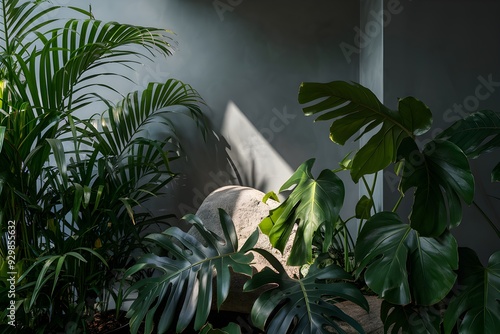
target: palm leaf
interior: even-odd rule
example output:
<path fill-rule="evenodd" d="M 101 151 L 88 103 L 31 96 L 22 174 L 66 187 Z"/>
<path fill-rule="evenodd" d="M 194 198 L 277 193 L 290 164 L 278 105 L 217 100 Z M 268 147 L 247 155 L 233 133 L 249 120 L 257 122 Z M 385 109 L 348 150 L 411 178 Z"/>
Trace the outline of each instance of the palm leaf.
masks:
<path fill-rule="evenodd" d="M 322 121 L 334 119 L 330 128 L 330 137 L 333 142 L 343 145 L 350 138 L 358 134 L 355 140 L 359 139 L 362 135 L 381 126 L 377 131 L 359 151 L 353 157 L 351 171 L 352 178 L 356 182 L 364 175 L 374 173 L 386 167 L 392 162 L 396 161 L 398 148 L 404 138 L 413 138 L 426 132 L 430 127 L 432 120 L 431 113 L 427 106 L 420 101 L 412 97 L 400 99 L 397 111 L 390 110 L 382 104 L 370 90 L 358 84 L 339 81 L 327 83 L 301 83 L 298 98 L 300 104 L 313 104 L 302 108 L 306 116 L 323 113 L 317 117 L 315 121 Z"/>
<path fill-rule="evenodd" d="M 43 33 L 37 33 L 38 40 L 43 44 L 43 48 L 29 53 L 29 57 L 25 59 L 18 57 L 18 61 L 20 65 L 20 76 L 27 78 L 32 106 L 46 110 L 63 110 L 67 108 L 73 112 L 88 104 L 88 99 L 96 94 L 87 92 L 96 82 L 100 82 L 100 87 L 116 92 L 114 88 L 110 85 L 103 84 L 103 80 L 97 81 L 101 77 L 117 77 L 127 80 L 131 79 L 122 71 L 100 70 L 110 65 L 123 67 L 127 70 L 133 70 L 132 64 L 139 64 L 139 61 L 134 59 L 148 58 L 146 53 L 134 50 L 133 46 L 142 46 L 151 54 L 171 55 L 170 38 L 167 31 L 153 28 L 140 27 L 112 22 L 106 23 L 90 19 L 86 20 L 68 20 L 64 28 L 59 28 Z M 35 89 L 34 83 L 38 84 L 39 90 Z"/>
<path fill-rule="evenodd" d="M 43 6 L 41 1 L 6 0 L 2 0 L 0 4 L 3 15 L 0 21 L 0 48 L 7 54 L 14 54 L 14 51 L 19 51 L 19 47 L 23 44 L 27 36 L 41 30 L 44 27 L 49 25 L 58 19 L 42 19 L 51 12 L 60 8 L 60 6 Z M 88 13 L 79 9 L 78 11 Z"/>
<path fill-rule="evenodd" d="M 216 272 L 217 302 L 219 308 L 228 295 L 230 282 L 230 266 L 235 272 L 251 275 L 252 271 L 250 264 L 253 258 L 252 253 L 246 254 L 256 243 L 259 231 L 255 231 L 242 248 L 238 250 L 237 236 L 231 219 L 223 210 L 219 210 L 221 224 L 224 234 L 224 241 L 205 228 L 197 216 L 190 215 L 186 217 L 196 228 L 207 244 L 207 247 L 193 237 L 175 227 L 170 228 L 163 233 L 150 235 L 146 238 L 162 249 L 167 252 L 168 256 L 160 256 L 153 254 L 146 254 L 139 259 L 137 264 L 132 267 L 125 273 L 125 278 L 145 269 L 154 268 L 163 274 L 140 280 L 131 287 L 130 291 L 137 290 L 139 294 L 127 314 L 130 319 L 132 333 L 136 333 L 142 321 L 146 319 L 146 332 L 151 333 L 153 329 L 153 319 L 155 315 L 159 315 L 158 332 L 165 333 L 175 321 L 176 323 L 176 332 L 182 332 L 194 318 L 195 329 L 200 329 L 206 321 L 209 312 L 212 299 L 212 279 Z M 174 319 L 175 314 L 178 318 Z"/>
<path fill-rule="evenodd" d="M 183 113 L 194 119 L 204 134 L 206 131 L 204 118 L 201 108 L 203 101 L 199 95 L 192 87 L 174 79 L 169 79 L 164 84 L 152 83 L 143 91 L 132 92 L 115 106 L 110 105 L 108 110 L 102 114 L 100 120 L 103 130 L 99 131 L 92 120 L 82 120 L 84 127 L 76 129 L 81 133 L 80 141 L 99 150 L 105 155 L 113 155 L 117 157 L 128 153 L 128 149 L 136 143 L 141 132 L 145 130 L 147 126 L 153 123 L 161 125 L 167 136 L 175 136 L 175 130 L 173 124 L 169 121 L 168 115 Z"/>
<path fill-rule="evenodd" d="M 252 308 L 251 315 L 253 324 L 259 328 L 269 333 L 281 334 L 290 333 L 321 333 L 326 332 L 326 326 L 333 328 L 339 333 L 347 333 L 335 322 L 339 319 L 346 322 L 359 333 L 364 333 L 363 328 L 353 319 L 336 306 L 335 303 L 342 300 L 348 300 L 368 311 L 369 305 L 357 287 L 345 281 L 353 278 L 339 267 L 333 264 L 321 268 L 319 264 L 323 259 L 319 258 L 310 266 L 307 276 L 298 280 L 289 278 L 284 269 L 270 253 L 264 250 L 255 249 L 271 263 L 277 265 L 278 273 L 267 267 L 252 277 L 249 281 L 245 283 L 244 290 L 249 291 L 270 284 L 278 286 L 266 291 L 256 300 Z"/>
<path fill-rule="evenodd" d="M 184 113 L 195 119 L 202 129 L 204 121 L 200 106 L 203 102 L 199 96 L 191 87 L 176 80 L 169 80 L 164 84 L 151 84 L 144 91 L 131 93 L 115 107 L 111 106 L 101 117 L 104 130 L 100 131 L 92 119 L 81 120 L 70 115 L 68 124 L 60 129 L 61 133 L 70 133 L 74 135 L 65 140 L 73 148 L 67 151 L 77 158 L 71 165 L 61 159 L 60 149 L 53 151 L 59 153 L 56 160 L 61 177 L 69 174 L 74 183 L 92 187 L 100 182 L 113 184 L 113 191 L 105 192 L 108 196 L 108 204 L 118 202 L 127 203 L 129 214 L 132 205 L 139 204 L 154 196 L 159 195 L 164 187 L 176 175 L 170 169 L 170 162 L 178 156 L 178 146 L 174 125 L 168 118 L 174 113 Z M 146 138 L 148 127 L 153 124 L 163 131 L 162 140 Z M 59 140 L 47 140 L 54 146 Z"/>
<path fill-rule="evenodd" d="M 55 35 L 47 45 L 55 44 L 61 47 L 49 49 L 53 56 L 50 63 L 59 58 L 62 65 L 53 75 L 53 82 L 59 86 L 55 91 L 59 93 L 58 100 L 62 102 L 67 96 L 72 96 L 73 108 L 78 107 L 78 102 L 84 100 L 88 94 L 78 95 L 79 91 L 84 91 L 94 84 L 99 76 L 117 76 L 129 80 L 123 71 L 104 71 L 99 68 L 114 64 L 118 64 L 126 69 L 132 69 L 130 65 L 140 63 L 133 58 L 148 58 L 145 53 L 134 50 L 131 46 L 136 45 L 144 48 L 150 53 L 159 52 L 160 55 L 171 55 L 170 37 L 167 31 L 154 28 L 148 28 L 110 22 L 106 23 L 94 20 L 69 20 L 61 32 L 61 36 Z M 102 86 L 113 90 L 111 86 Z"/>
<path fill-rule="evenodd" d="M 30 296 L 29 307 L 31 308 L 35 304 L 38 297 L 44 289 L 46 289 L 50 280 L 54 280 L 50 290 L 49 289 L 51 295 L 53 294 L 63 271 L 68 271 L 67 268 L 69 260 L 76 260 L 78 264 L 79 262 L 86 263 L 87 259 L 77 251 L 89 253 L 90 257 L 95 257 L 105 265 L 107 266 L 107 263 L 101 255 L 91 249 L 81 247 L 83 248 L 77 248 L 73 251 L 68 252 L 61 255 L 49 255 L 38 258 L 18 279 L 18 283 L 22 283 L 29 273 L 37 267 L 42 265 L 42 268 L 38 274 L 38 277 L 34 286 L 32 295 Z"/>
<path fill-rule="evenodd" d="M 114 203 L 124 204 L 130 217 L 135 221 L 136 216 L 131 214 L 134 206 L 142 204 L 151 197 L 160 195 L 167 183 L 171 181 L 176 174 L 170 170 L 170 162 L 177 158 L 179 149 L 174 125 L 169 118 L 174 113 L 184 113 L 195 119 L 202 129 L 204 121 L 200 107 L 202 100 L 192 88 L 176 80 L 169 80 L 164 84 L 151 84 L 144 91 L 131 93 L 115 107 L 111 107 L 101 116 L 103 131 L 99 130 L 93 120 L 80 120 L 75 117 L 69 117 L 76 122 L 70 122 L 60 131 L 75 134 L 67 140 L 74 149 L 73 153 L 78 159 L 67 168 L 75 183 L 91 187 L 100 182 L 113 186 L 113 190 L 106 189 L 107 205 Z M 153 124 L 162 132 L 162 140 L 146 138 L 148 128 Z M 124 211 L 117 208 L 114 212 L 119 215 Z M 97 178 L 91 178 L 95 173 L 95 167 L 98 171 Z M 65 169 L 60 168 L 61 176 L 66 174 Z M 80 158 L 83 154 L 87 158 Z"/>
<path fill-rule="evenodd" d="M 0 178 L 0 226 L 7 218 L 21 222 L 17 227 L 19 257 L 37 263 L 24 274 L 21 296 L 31 296 L 34 288 L 37 294 L 19 309 L 19 322 L 34 316 L 36 321 L 50 312 L 58 321 L 48 326 L 52 331 L 75 314 L 73 302 L 83 305 L 89 282 L 100 293 L 104 292 L 110 276 L 104 274 L 102 261 L 94 259 L 105 253 L 108 260 L 125 265 L 132 250 L 143 247 L 141 229 L 144 225 L 162 221 L 170 216 L 153 217 L 151 212 L 136 209 L 153 196 L 157 196 L 175 175 L 168 164 L 178 156 L 179 145 L 168 113 L 183 112 L 202 124 L 201 99 L 193 89 L 176 81 L 155 85 L 135 95 L 124 96 L 113 85 L 118 80 L 130 80 L 130 74 L 141 61 L 171 54 L 171 33 L 165 30 L 88 19 L 56 19 L 55 10 L 61 9 L 47 1 L 0 0 L 1 13 L 0 20 L 0 138 Z M 108 132 L 94 130 L 84 122 L 72 117 L 72 113 L 95 102 L 111 105 L 106 99 L 108 92 L 129 100 L 121 102 L 129 115 L 120 117 Z M 151 139 L 143 129 L 153 123 L 160 125 L 164 131 L 160 140 Z M 101 248 L 96 251 L 86 248 L 92 255 L 86 264 L 76 254 L 85 253 L 78 250 L 97 245 Z M 70 11 L 91 17 L 90 13 L 75 7 L 68 7 Z M 60 301 L 60 305 L 48 305 L 52 299 Z M 89 270 L 89 276 L 72 274 Z M 104 118 L 111 118 L 114 106 Z M 134 220 L 138 225 L 128 224 Z"/>

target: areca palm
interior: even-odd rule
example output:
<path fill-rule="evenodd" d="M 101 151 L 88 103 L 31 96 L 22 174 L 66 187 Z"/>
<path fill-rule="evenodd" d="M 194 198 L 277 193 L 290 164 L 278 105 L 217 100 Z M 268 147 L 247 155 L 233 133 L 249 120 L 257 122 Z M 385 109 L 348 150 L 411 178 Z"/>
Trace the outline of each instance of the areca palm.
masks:
<path fill-rule="evenodd" d="M 79 312 L 88 306 L 88 291 L 95 291 L 96 296 L 101 296 L 113 268 L 123 268 L 130 259 L 130 252 L 140 246 L 140 230 L 149 223 L 161 221 L 164 217 L 156 217 L 141 206 L 150 198 L 158 195 L 175 174 L 170 168 L 170 161 L 179 156 L 179 144 L 170 115 L 182 113 L 190 117 L 205 131 L 201 97 L 187 84 L 171 79 L 163 83 L 152 83 L 144 90 L 123 94 L 114 88 L 119 80 L 129 80 L 131 71 L 144 60 L 172 55 L 170 32 L 166 30 L 95 20 L 90 12 L 77 8 L 66 8 L 83 18 L 63 20 L 55 16 L 59 7 L 42 1 L 0 0 L 0 43 L 0 227 L 4 232 L 8 221 L 16 221 L 18 296 L 18 322 L 25 314 L 28 326 L 44 321 L 41 317 L 59 318 L 61 327 L 76 308 Z M 0 274 L 5 277 L 7 270 L 5 236 L 2 232 Z M 104 111 L 91 118 L 81 117 L 82 113 L 104 107 Z M 155 125 L 160 134 L 152 138 L 144 129 Z M 108 96 L 119 97 L 119 102 L 113 103 Z"/>

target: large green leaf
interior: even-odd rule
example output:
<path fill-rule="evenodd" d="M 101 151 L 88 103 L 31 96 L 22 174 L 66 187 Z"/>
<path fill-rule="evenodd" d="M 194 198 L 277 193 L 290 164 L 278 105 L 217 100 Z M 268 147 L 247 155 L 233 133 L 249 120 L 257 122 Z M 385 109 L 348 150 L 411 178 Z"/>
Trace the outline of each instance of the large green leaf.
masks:
<path fill-rule="evenodd" d="M 251 317 L 253 324 L 268 333 L 278 334 L 293 333 L 321 333 L 326 332 L 325 326 L 333 327 L 338 333 L 346 333 L 335 321 L 339 319 L 346 322 L 359 333 L 364 333 L 363 328 L 353 319 L 335 305 L 337 301 L 348 300 L 368 311 L 369 307 L 368 303 L 359 290 L 352 283 L 346 283 L 353 278 L 339 267 L 333 264 L 320 268 L 319 263 L 323 259 L 319 258 L 310 266 L 307 276 L 298 280 L 290 278 L 271 254 L 263 250 L 256 250 L 273 264 L 277 264 L 278 273 L 267 267 L 253 276 L 251 280 L 247 281 L 244 287 L 246 292 L 268 284 L 277 284 L 277 287 L 266 291 L 256 300 L 252 308 Z"/>
<path fill-rule="evenodd" d="M 471 114 L 464 118 L 457 121 L 436 137 L 440 139 L 445 139 L 452 142 L 459 147 L 469 158 L 475 158 L 482 154 L 490 152 L 500 146 L 500 112 L 484 110 Z"/>
<path fill-rule="evenodd" d="M 315 104 L 303 108 L 304 114 L 309 115 L 324 113 L 315 119 L 319 121 L 335 119 L 331 124 L 330 137 L 333 142 L 343 145 L 350 138 L 357 135 L 356 140 L 369 131 L 381 126 L 377 131 L 355 155 L 352 162 L 351 175 L 355 183 L 364 175 L 374 173 L 386 167 L 396 160 L 398 147 L 403 139 L 425 133 L 430 127 L 432 120 L 431 113 L 427 106 L 413 97 L 409 97 L 399 100 L 398 111 L 393 111 L 384 106 L 370 90 L 358 84 L 338 81 L 328 83 L 301 83 L 298 97 L 299 103 L 304 104 L 315 102 Z"/>
<path fill-rule="evenodd" d="M 440 334 L 441 315 L 439 309 L 432 307 L 409 305 L 404 306 L 391 304 L 384 300 L 381 305 L 381 319 L 384 324 L 384 332 L 390 334 L 404 333 L 413 334 L 419 334 L 423 333 L 432 334 Z"/>
<path fill-rule="evenodd" d="M 469 333 L 473 334 L 492 333 L 496 333 L 500 327 L 500 250 L 491 255 L 487 266 L 483 267 L 475 252 L 470 249 L 464 248 L 460 248 L 460 266 L 458 283 L 461 290 L 451 301 L 445 314 L 444 321 L 445 334 L 451 333 L 456 325 L 459 333 Z M 461 322 L 457 321 L 462 317 Z"/>
<path fill-rule="evenodd" d="M 278 207 L 270 211 L 270 215 L 262 221 L 259 226 L 264 234 L 268 235 L 272 245 L 283 252 L 293 227 L 298 222 L 298 227 L 287 264 L 297 266 L 312 262 L 312 242 L 315 232 L 321 225 L 325 223 L 326 235 L 333 236 L 333 228 L 337 221 L 344 198 L 344 187 L 342 182 L 331 170 L 323 170 L 317 179 L 312 176 L 311 169 L 315 159 L 310 159 L 301 165 L 286 183 L 281 187 L 280 191 L 295 186 L 288 198 Z M 325 242 L 325 247 L 329 247 L 329 242 Z"/>
<path fill-rule="evenodd" d="M 458 258 L 457 243 L 450 233 L 446 232 L 438 238 L 429 238 L 421 236 L 407 224 L 403 223 L 395 213 L 389 212 L 381 212 L 371 217 L 364 226 L 358 238 L 355 254 L 356 260 L 359 265 L 356 273 L 358 277 L 365 268 L 364 277 L 367 285 L 382 298 L 393 304 L 400 305 L 405 305 L 413 302 L 420 305 L 431 305 L 441 300 L 452 288 L 456 278 L 454 271 L 458 266 Z"/>
<path fill-rule="evenodd" d="M 136 333 L 142 321 L 146 319 L 146 326 L 145 331 L 150 334 L 153 330 L 153 319 L 155 315 L 159 316 L 157 333 L 165 333 L 175 321 L 176 331 L 180 332 L 186 328 L 194 318 L 194 329 L 199 329 L 205 324 L 211 307 L 212 297 L 212 280 L 216 275 L 217 299 L 218 308 L 222 304 L 228 295 L 230 284 L 230 267 L 236 272 L 248 275 L 252 274 L 251 262 L 254 256 L 250 253 L 246 254 L 255 244 L 258 238 L 258 230 L 256 230 L 243 246 L 238 250 L 237 235 L 230 217 L 223 210 L 219 210 L 221 224 L 224 234 L 224 241 L 205 228 L 197 216 L 190 215 L 186 217 L 196 228 L 206 242 L 207 246 L 188 234 L 175 227 L 170 228 L 161 234 L 151 234 L 146 238 L 167 252 L 168 256 L 160 256 L 153 254 L 146 254 L 139 259 L 137 264 L 132 267 L 125 273 L 125 278 L 149 267 L 158 270 L 161 274 L 138 281 L 131 287 L 129 291 L 138 291 L 138 296 L 134 301 L 126 316 L 130 318 L 131 332 Z"/>
<path fill-rule="evenodd" d="M 456 226 L 461 222 L 462 216 L 461 198 L 468 204 L 472 203 L 474 192 L 474 179 L 467 158 L 461 150 L 451 142 L 440 140 L 434 140 L 425 145 L 421 153 L 413 140 L 408 139 L 400 146 L 400 153 L 404 160 L 404 165 L 400 187 L 401 192 L 405 193 L 410 187 L 415 187 L 413 209 L 410 217 L 411 227 L 424 236 L 440 236 L 448 225 Z"/>
<path fill-rule="evenodd" d="M 447 140 L 452 142 L 456 145 L 470 158 L 475 158 L 483 154 L 488 153 L 500 147 L 500 112 L 484 110 L 472 114 L 463 119 L 457 121 L 439 135 L 438 138 Z M 499 162 L 492 172 L 492 181 L 500 181 L 500 164 Z"/>

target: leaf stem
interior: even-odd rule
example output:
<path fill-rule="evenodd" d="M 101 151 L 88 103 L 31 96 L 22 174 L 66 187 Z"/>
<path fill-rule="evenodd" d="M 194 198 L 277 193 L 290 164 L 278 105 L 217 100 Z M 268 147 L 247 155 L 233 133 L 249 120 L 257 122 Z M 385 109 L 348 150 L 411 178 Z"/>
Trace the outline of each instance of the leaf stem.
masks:
<path fill-rule="evenodd" d="M 404 196 L 402 195 L 401 194 L 398 200 L 394 206 L 392 210 L 392 212 L 396 212 L 396 211 L 401 203 Z"/>
<path fill-rule="evenodd" d="M 375 202 L 373 196 L 373 194 L 375 190 L 377 179 L 379 172 L 376 172 L 374 175 L 372 184 L 371 193 L 374 213 L 375 215 L 377 212 L 377 208 L 376 210 Z"/>
<path fill-rule="evenodd" d="M 358 227 L 357 235 L 359 236 L 359 235 L 364 224 L 364 220 L 362 217 L 359 222 Z"/>
<path fill-rule="evenodd" d="M 365 176 L 362 176 L 362 180 L 365 187 L 368 193 L 370 199 L 372 203 L 372 207 L 375 215 L 377 212 L 373 196 L 374 190 L 376 185 L 377 177 L 378 172 L 376 173 L 374 173 L 374 175 L 372 185 L 371 187 L 369 186 Z"/>
<path fill-rule="evenodd" d="M 350 268 L 349 253 L 348 240 L 348 231 L 346 225 L 344 225 L 344 268 L 346 272 L 350 272 L 351 269 Z"/>
<path fill-rule="evenodd" d="M 491 227 L 495 232 L 496 233 L 498 238 L 500 238 L 500 231 L 496 225 L 494 223 L 488 216 L 484 211 L 478 204 L 476 201 L 473 201 L 473 204 L 478 210 Z"/>

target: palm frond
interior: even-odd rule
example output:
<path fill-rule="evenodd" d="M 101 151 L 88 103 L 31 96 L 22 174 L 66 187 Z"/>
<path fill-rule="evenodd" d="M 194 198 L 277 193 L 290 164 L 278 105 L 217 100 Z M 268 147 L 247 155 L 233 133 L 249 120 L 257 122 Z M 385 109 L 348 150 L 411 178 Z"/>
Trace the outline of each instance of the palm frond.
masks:
<path fill-rule="evenodd" d="M 53 29 L 47 32 L 36 33 L 39 43 L 33 46 L 32 52 L 26 52 L 27 56 L 17 59 L 21 71 L 20 76 L 25 77 L 28 83 L 38 83 L 28 85 L 32 104 L 38 108 L 57 110 L 63 110 L 67 108 L 72 112 L 84 106 L 75 102 L 87 96 L 89 86 L 100 77 L 110 76 L 128 80 L 128 76 L 123 74 L 122 70 L 106 70 L 106 67 L 119 66 L 128 70 L 133 70 L 133 64 L 140 64 L 140 58 L 152 59 L 147 55 L 155 56 L 160 55 L 169 56 L 172 52 L 168 32 L 154 28 L 140 27 L 112 22 L 106 23 L 92 19 L 82 20 L 73 19 L 66 22 L 65 27 Z M 146 54 L 140 48 L 146 49 Z"/>
<path fill-rule="evenodd" d="M 172 114 L 186 114 L 196 122 L 204 135 L 207 131 L 202 110 L 203 101 L 197 92 L 190 86 L 174 79 L 170 79 L 163 83 L 152 83 L 142 92 L 137 91 L 129 94 L 115 106 L 109 105 L 108 110 L 103 113 L 100 119 L 102 127 L 102 132 L 94 125 L 94 120 L 80 120 L 85 127 L 77 129 L 81 135 L 79 139 L 99 150 L 106 155 L 113 155 L 117 157 L 128 154 L 131 147 L 136 144 L 144 130 L 153 123 L 160 126 L 166 134 L 167 138 L 175 139 L 175 129 L 168 116 Z"/>
<path fill-rule="evenodd" d="M 0 3 L 2 14 L 0 21 L 0 50 L 6 54 L 10 55 L 15 53 L 22 46 L 29 35 L 41 30 L 58 19 L 53 18 L 51 19 L 42 19 L 49 14 L 61 7 L 53 5 L 46 6 L 39 1 L 10 0 L 2 0 Z"/>

